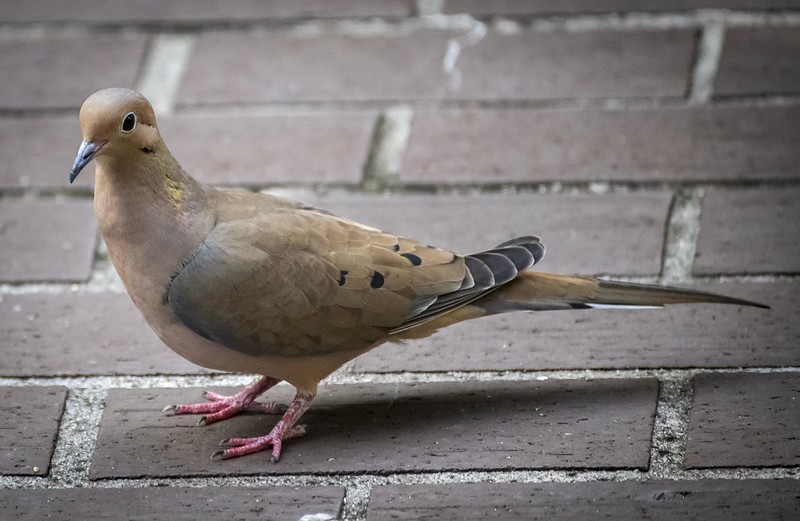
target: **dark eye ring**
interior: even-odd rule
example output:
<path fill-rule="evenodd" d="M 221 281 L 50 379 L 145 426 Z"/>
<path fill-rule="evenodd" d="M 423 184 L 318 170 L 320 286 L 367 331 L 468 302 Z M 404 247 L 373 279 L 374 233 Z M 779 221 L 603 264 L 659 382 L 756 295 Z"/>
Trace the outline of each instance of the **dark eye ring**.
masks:
<path fill-rule="evenodd" d="M 136 115 L 132 112 L 128 112 L 125 116 L 120 127 L 122 132 L 131 132 L 135 128 L 136 122 Z"/>

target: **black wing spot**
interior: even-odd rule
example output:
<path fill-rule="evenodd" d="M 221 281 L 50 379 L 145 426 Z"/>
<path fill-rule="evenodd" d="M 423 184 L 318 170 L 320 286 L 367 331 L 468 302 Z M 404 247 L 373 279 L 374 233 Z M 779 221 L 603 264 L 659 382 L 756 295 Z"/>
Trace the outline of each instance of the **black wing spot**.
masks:
<path fill-rule="evenodd" d="M 392 248 L 394 252 L 398 252 L 400 249 L 400 245 L 398 244 L 394 244 L 392 247 Z"/>
<path fill-rule="evenodd" d="M 349 271 L 344 270 L 340 270 L 340 277 L 337 282 L 339 286 L 343 286 L 344 285 L 346 281 L 346 277 L 349 273 Z"/>
<path fill-rule="evenodd" d="M 379 271 L 375 271 L 372 276 L 370 286 L 376 289 L 381 288 L 384 284 L 384 276 Z"/>
<path fill-rule="evenodd" d="M 414 254 L 410 253 L 404 253 L 400 255 L 405 258 L 411 262 L 413 266 L 417 266 L 421 265 L 422 261 L 420 257 Z"/>

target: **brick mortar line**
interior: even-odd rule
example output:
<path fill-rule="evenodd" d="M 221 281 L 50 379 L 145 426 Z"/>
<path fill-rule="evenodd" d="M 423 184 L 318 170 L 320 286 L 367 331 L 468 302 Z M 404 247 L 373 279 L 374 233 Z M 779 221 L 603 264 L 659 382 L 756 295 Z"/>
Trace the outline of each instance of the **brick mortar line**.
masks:
<path fill-rule="evenodd" d="M 713 97 L 707 103 L 699 104 L 686 97 L 673 96 L 655 97 L 636 97 L 550 98 L 514 100 L 422 98 L 401 101 L 401 104 L 418 111 L 475 110 L 493 111 L 506 110 L 590 110 L 605 111 L 670 109 L 675 110 L 689 110 L 695 108 L 721 108 L 725 107 L 746 108 L 791 107 L 800 105 L 800 94 L 775 94 L 755 95 L 744 94 Z M 177 104 L 172 115 L 197 116 L 281 116 L 346 113 L 380 112 L 399 104 L 397 99 L 377 99 L 358 101 L 281 101 Z M 48 108 L 0 108 L 0 118 L 17 119 L 34 119 L 69 116 L 77 118 L 78 106 Z M 73 189 L 70 193 L 87 193 L 88 189 Z M 14 188 L 13 191 L 21 191 L 25 188 Z M 52 189 L 40 189 L 44 191 L 55 191 Z"/>
<path fill-rule="evenodd" d="M 777 373 L 800 373 L 800 366 L 759 366 L 754 367 L 678 368 L 592 369 L 521 371 L 443 371 L 433 372 L 355 373 L 346 367 L 325 380 L 321 385 L 387 384 L 444 383 L 477 382 L 582 381 L 617 379 L 654 379 L 672 381 L 682 381 L 703 374 L 754 374 Z M 109 388 L 132 389 L 230 387 L 244 386 L 254 380 L 256 376 L 236 373 L 202 374 L 63 376 L 0 376 L 0 386 L 18 387 L 35 386 L 63 386 L 69 389 L 104 392 Z"/>
<path fill-rule="evenodd" d="M 362 479 L 353 480 L 345 486 L 345 496 L 343 502 L 342 509 L 340 513 L 341 521 L 365 521 L 367 516 L 368 507 L 372 492 L 376 486 L 368 479 Z"/>
<path fill-rule="evenodd" d="M 362 191 L 369 193 L 381 192 L 386 189 L 399 184 L 403 160 L 411 132 L 413 112 L 409 105 L 402 104 L 386 109 L 378 118 L 366 163 L 364 167 L 362 182 Z"/>
<path fill-rule="evenodd" d="M 724 46 L 725 34 L 725 26 L 719 22 L 711 22 L 704 25 L 701 33 L 700 40 L 696 46 L 696 57 L 691 76 L 691 86 L 688 98 L 689 104 L 705 104 L 712 100 L 714 92 L 714 86 Z"/>
<path fill-rule="evenodd" d="M 397 197 L 409 195 L 466 195 L 475 196 L 510 195 L 514 196 L 537 195 L 575 195 L 584 194 L 593 195 L 674 192 L 683 189 L 706 189 L 715 188 L 753 190 L 765 188 L 800 188 L 800 178 L 771 178 L 767 179 L 703 180 L 665 180 L 661 181 L 637 180 L 586 181 L 582 180 L 519 182 L 435 184 L 403 183 L 386 187 L 381 193 Z M 371 195 L 360 186 L 349 184 L 330 184 L 326 183 L 306 184 L 266 184 L 212 185 L 221 188 L 231 188 L 275 194 L 295 199 L 363 195 Z M 62 199 L 91 201 L 93 197 L 91 190 L 23 188 L 0 188 L 0 201 L 57 201 Z"/>
<path fill-rule="evenodd" d="M 106 394 L 106 390 L 71 388 L 68 392 L 64 412 L 60 420 L 48 479 L 54 486 L 80 486 L 89 481 L 89 470 L 93 456 L 99 430 Z"/>
<path fill-rule="evenodd" d="M 426 29 L 451 30 L 464 30 L 475 20 L 491 20 L 491 30 L 508 33 L 524 32 L 581 32 L 605 30 L 661 30 L 697 28 L 711 22 L 719 22 L 731 27 L 783 27 L 800 25 L 800 13 L 796 10 L 751 10 L 698 9 L 686 11 L 652 12 L 631 11 L 590 14 L 532 15 L 509 16 L 499 15 L 474 16 L 467 13 L 442 14 L 434 13 L 419 16 L 377 17 L 371 16 L 331 19 L 317 18 L 269 19 L 236 21 L 212 20 L 192 23 L 170 22 L 100 22 L 96 23 L 78 22 L 0 22 L 0 41 L 35 40 L 50 38 L 77 38 L 100 34 L 154 34 L 163 33 L 196 34 L 242 32 L 294 32 L 302 36 L 337 35 L 357 36 L 406 35 L 414 31 Z"/>
<path fill-rule="evenodd" d="M 626 97 L 538 98 L 515 100 L 470 99 L 423 97 L 399 101 L 395 99 L 378 99 L 335 101 L 200 102 L 192 103 L 178 103 L 175 113 L 181 115 L 222 116 L 241 116 L 305 115 L 318 113 L 380 111 L 399 105 L 404 105 L 418 111 L 469 110 L 608 110 L 640 110 L 671 109 L 676 110 L 698 108 L 698 104 L 686 96 L 630 96 Z M 741 94 L 710 98 L 709 107 L 731 107 L 750 108 L 794 106 L 800 104 L 800 94 L 767 94 Z M 52 115 L 50 109 L 30 109 L 32 115 Z M 14 112 L 25 112 L 25 109 L 14 109 Z"/>
<path fill-rule="evenodd" d="M 668 480 L 675 481 L 766 479 L 791 479 L 800 480 L 800 466 L 787 467 L 746 467 L 712 468 L 684 470 L 668 478 L 655 476 L 648 472 L 628 469 L 599 469 L 577 468 L 546 469 L 435 471 L 413 471 L 394 473 L 281 474 L 256 476 L 156 477 L 106 479 L 69 483 L 75 486 L 63 486 L 46 477 L 34 477 L 0 475 L 0 488 L 52 489 L 85 488 L 105 489 L 114 488 L 185 487 L 191 488 L 208 487 L 231 487 L 288 486 L 295 487 L 334 486 L 363 488 L 390 485 L 399 485 L 481 483 L 581 483 L 598 481 L 609 482 Z"/>
<path fill-rule="evenodd" d="M 434 184 L 404 183 L 387 187 L 383 192 L 391 196 L 418 195 L 454 195 L 489 196 L 498 194 L 515 196 L 536 195 L 571 195 L 586 194 L 593 195 L 651 193 L 697 189 L 707 190 L 713 188 L 752 190 L 764 188 L 800 188 L 800 178 L 768 178 L 764 179 L 674 180 L 605 180 L 591 181 L 581 180 L 514 182 L 438 183 Z M 296 199 L 360 195 L 371 195 L 358 185 L 349 184 L 323 183 L 307 184 L 274 183 L 262 184 L 211 185 L 220 188 L 230 188 L 275 194 Z M 94 194 L 90 189 L 84 190 L 37 188 L 0 188 L 0 201 L 24 201 L 92 200 Z"/>
<path fill-rule="evenodd" d="M 688 442 L 689 414 L 693 400 L 693 384 L 694 376 L 665 377 L 659 380 L 659 392 L 651 442 L 649 467 L 648 472 L 654 477 L 660 479 L 669 479 L 682 474 L 686 448 Z"/>
<path fill-rule="evenodd" d="M 409 195 L 463 195 L 478 196 L 507 195 L 514 196 L 537 195 L 575 195 L 584 194 L 600 196 L 610 194 L 630 194 L 674 192 L 684 189 L 699 189 L 706 190 L 713 188 L 752 190 L 767 188 L 800 188 L 800 178 L 772 178 L 767 179 L 705 180 L 694 181 L 686 180 L 666 180 L 662 181 L 636 180 L 587 181 L 581 180 L 522 182 L 436 184 L 405 183 L 388 186 L 382 193 L 397 197 Z M 363 195 L 372 195 L 359 186 L 350 184 L 294 184 L 237 185 L 212 185 L 221 188 L 233 188 L 279 195 L 295 199 Z M 68 189 L 0 188 L 0 201 L 57 201 L 61 199 L 92 201 L 93 193 L 89 190 L 74 191 Z"/>
<path fill-rule="evenodd" d="M 679 189 L 674 195 L 668 214 L 666 232 L 663 246 L 661 279 L 665 282 L 670 283 L 683 282 L 691 279 L 700 231 L 700 218 L 704 188 L 697 187 Z"/>
<path fill-rule="evenodd" d="M 600 30 L 628 30 L 647 29 L 660 30 L 698 28 L 710 23 L 719 23 L 732 27 L 774 27 L 793 26 L 800 23 L 800 12 L 791 10 L 773 11 L 710 9 L 699 9 L 686 12 L 663 12 L 659 13 L 637 12 L 563 15 L 547 17 L 534 17 L 525 28 L 531 31 L 551 31 L 580 32 Z"/>
<path fill-rule="evenodd" d="M 415 13 L 420 16 L 442 14 L 447 0 L 415 0 L 414 3 L 415 9 Z"/>
<path fill-rule="evenodd" d="M 156 113 L 163 116 L 169 116 L 174 112 L 175 102 L 185 68 L 188 62 L 197 39 L 194 35 L 162 33 L 153 37 L 148 50 L 137 85 L 137 89 L 148 98 Z"/>

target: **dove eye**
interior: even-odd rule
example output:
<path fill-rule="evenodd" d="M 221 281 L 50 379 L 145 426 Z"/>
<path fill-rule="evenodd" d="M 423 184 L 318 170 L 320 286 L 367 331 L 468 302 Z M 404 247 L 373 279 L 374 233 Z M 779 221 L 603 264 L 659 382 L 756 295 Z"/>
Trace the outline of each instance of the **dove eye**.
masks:
<path fill-rule="evenodd" d="M 136 122 L 136 117 L 133 112 L 129 112 L 124 118 L 121 125 L 121 131 L 126 132 L 131 132 L 135 128 Z"/>

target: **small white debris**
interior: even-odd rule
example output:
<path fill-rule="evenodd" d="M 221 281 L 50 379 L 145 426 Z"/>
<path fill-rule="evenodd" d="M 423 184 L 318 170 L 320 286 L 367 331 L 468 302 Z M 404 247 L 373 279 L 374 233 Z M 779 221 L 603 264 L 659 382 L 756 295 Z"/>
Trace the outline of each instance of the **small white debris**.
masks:
<path fill-rule="evenodd" d="M 315 514 L 308 514 L 304 515 L 297 520 L 299 521 L 330 521 L 336 519 L 329 514 L 325 513 L 317 513 Z"/>

